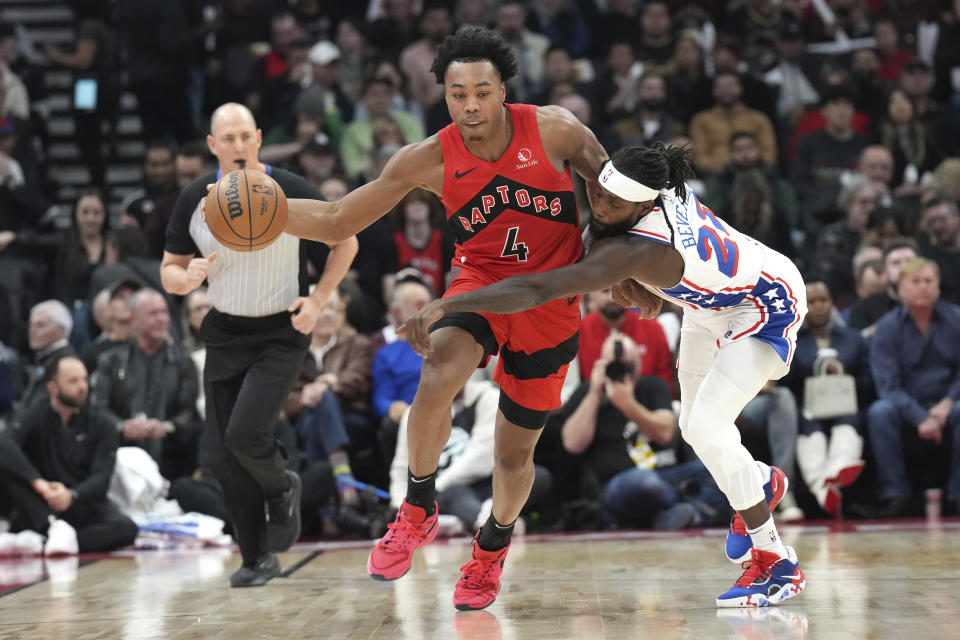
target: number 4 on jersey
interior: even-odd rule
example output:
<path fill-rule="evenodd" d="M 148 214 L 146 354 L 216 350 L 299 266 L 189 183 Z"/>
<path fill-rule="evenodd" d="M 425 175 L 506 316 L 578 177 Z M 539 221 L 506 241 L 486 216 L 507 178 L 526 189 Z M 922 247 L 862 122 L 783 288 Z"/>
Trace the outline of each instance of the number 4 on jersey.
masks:
<path fill-rule="evenodd" d="M 508 257 L 515 256 L 519 262 L 527 262 L 528 249 L 525 243 L 517 241 L 519 226 L 509 227 L 501 257 Z"/>

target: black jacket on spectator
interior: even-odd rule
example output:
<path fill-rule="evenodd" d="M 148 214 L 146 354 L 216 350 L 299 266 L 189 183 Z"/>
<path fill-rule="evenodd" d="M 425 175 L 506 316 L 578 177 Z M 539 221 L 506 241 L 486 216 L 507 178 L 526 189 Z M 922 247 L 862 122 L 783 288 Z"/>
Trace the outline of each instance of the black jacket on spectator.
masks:
<path fill-rule="evenodd" d="M 942 274 L 940 282 L 941 299 L 956 304 L 960 304 L 960 280 L 956 276 L 960 271 L 960 253 L 950 253 L 933 246 L 927 238 L 921 237 L 919 241 L 921 255 L 935 261 L 938 265 Z"/>
<path fill-rule="evenodd" d="M 39 478 L 61 482 L 75 493 L 77 502 L 97 501 L 105 499 L 114 467 L 117 445 L 117 433 L 108 415 L 98 409 L 87 407 L 72 417 L 66 426 L 62 424 L 60 417 L 52 408 L 48 401 L 23 413 L 0 433 L 0 470 L 27 483 Z"/>
<path fill-rule="evenodd" d="M 150 418 L 172 421 L 178 428 L 185 426 L 195 419 L 195 406 L 198 389 L 198 376 L 192 359 L 181 351 L 177 345 L 164 346 L 152 356 L 147 356 L 133 341 L 126 346 L 110 350 L 101 356 L 92 386 L 92 400 L 94 405 L 103 408 L 116 424 L 142 411 Z M 159 365 L 156 378 L 149 375 L 152 359 Z M 150 393 L 155 393 L 157 398 L 155 405 L 150 407 Z"/>
<path fill-rule="evenodd" d="M 19 358 L 17 352 L 0 342 L 0 419 L 11 411 L 20 389 L 22 376 Z"/>
<path fill-rule="evenodd" d="M 92 375 L 98 365 L 100 357 L 106 352 L 123 345 L 128 341 L 116 341 L 105 338 L 105 334 L 101 334 L 95 341 L 85 347 L 81 353 L 81 358 L 89 374 Z"/>
<path fill-rule="evenodd" d="M 196 414 L 196 400 L 198 392 L 198 376 L 193 360 L 176 345 L 164 346 L 152 356 L 147 356 L 135 342 L 105 352 L 100 358 L 91 383 L 91 404 L 103 410 L 119 432 L 122 422 L 142 412 L 148 418 L 174 422 L 175 432 L 159 440 L 145 439 L 125 442 L 144 449 L 157 461 L 164 477 L 170 478 L 191 472 L 196 466 L 199 424 Z"/>
<path fill-rule="evenodd" d="M 882 317 L 888 312 L 897 307 L 900 304 L 885 292 L 881 292 L 856 301 L 851 308 L 849 320 L 850 326 L 858 330 L 862 330 L 872 326 Z"/>
<path fill-rule="evenodd" d="M 8 428 L 0 428 L 0 483 L 15 509 L 18 523 L 28 529 L 42 533 L 46 532 L 53 518 L 62 520 L 74 527 L 80 553 L 108 551 L 131 544 L 136 538 L 138 527 L 132 520 L 122 514 L 106 497 L 115 464 L 117 445 L 117 434 L 106 414 L 87 406 L 71 417 L 66 425 L 47 401 L 21 416 Z M 56 513 L 31 486 L 32 480 L 41 479 L 60 482 L 70 490 L 73 496 L 72 504 L 64 512 Z"/>

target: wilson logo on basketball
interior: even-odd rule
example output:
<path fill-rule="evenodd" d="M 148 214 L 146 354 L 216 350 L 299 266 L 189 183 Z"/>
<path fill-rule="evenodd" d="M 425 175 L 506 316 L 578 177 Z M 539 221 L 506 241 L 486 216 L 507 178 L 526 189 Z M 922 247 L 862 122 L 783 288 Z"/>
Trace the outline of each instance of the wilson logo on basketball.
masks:
<path fill-rule="evenodd" d="M 243 207 L 240 201 L 240 191 L 238 182 L 239 178 L 239 172 L 233 172 L 228 177 L 228 187 L 223 191 L 227 199 L 227 204 L 228 214 L 231 219 L 235 219 L 243 214 Z"/>
<path fill-rule="evenodd" d="M 533 154 L 528 148 L 524 147 L 517 152 L 517 159 L 521 162 L 515 166 L 518 170 L 527 167 L 537 165 L 538 161 L 533 159 Z"/>

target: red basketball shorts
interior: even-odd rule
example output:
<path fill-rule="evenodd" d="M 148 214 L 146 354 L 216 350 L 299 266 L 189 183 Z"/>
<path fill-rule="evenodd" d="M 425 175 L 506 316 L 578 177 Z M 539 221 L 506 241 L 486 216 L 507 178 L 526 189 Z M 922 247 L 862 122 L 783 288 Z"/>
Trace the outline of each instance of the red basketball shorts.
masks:
<path fill-rule="evenodd" d="M 579 342 L 579 296 L 568 299 L 559 299 L 529 310 L 512 314 L 472 313 L 452 313 L 437 322 L 430 330 L 446 326 L 454 326 L 468 331 L 485 350 L 485 359 L 500 352 L 493 379 L 501 388 L 501 409 L 509 420 L 521 426 L 540 427 L 547 412 L 560 407 L 560 393 L 570 361 L 576 356 Z M 468 267 L 460 267 L 460 271 L 444 294 L 445 298 L 484 287 L 498 281 L 492 276 Z"/>

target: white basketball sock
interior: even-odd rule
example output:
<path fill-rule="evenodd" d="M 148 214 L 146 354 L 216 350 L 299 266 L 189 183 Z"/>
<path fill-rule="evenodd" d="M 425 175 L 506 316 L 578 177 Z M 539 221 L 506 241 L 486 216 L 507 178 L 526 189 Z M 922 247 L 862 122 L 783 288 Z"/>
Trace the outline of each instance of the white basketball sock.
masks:
<path fill-rule="evenodd" d="M 786 558 L 788 554 L 781 540 L 772 516 L 772 514 L 765 523 L 756 529 L 747 529 L 747 533 L 750 535 L 754 548 L 769 552 L 775 553 L 781 557 Z"/>

